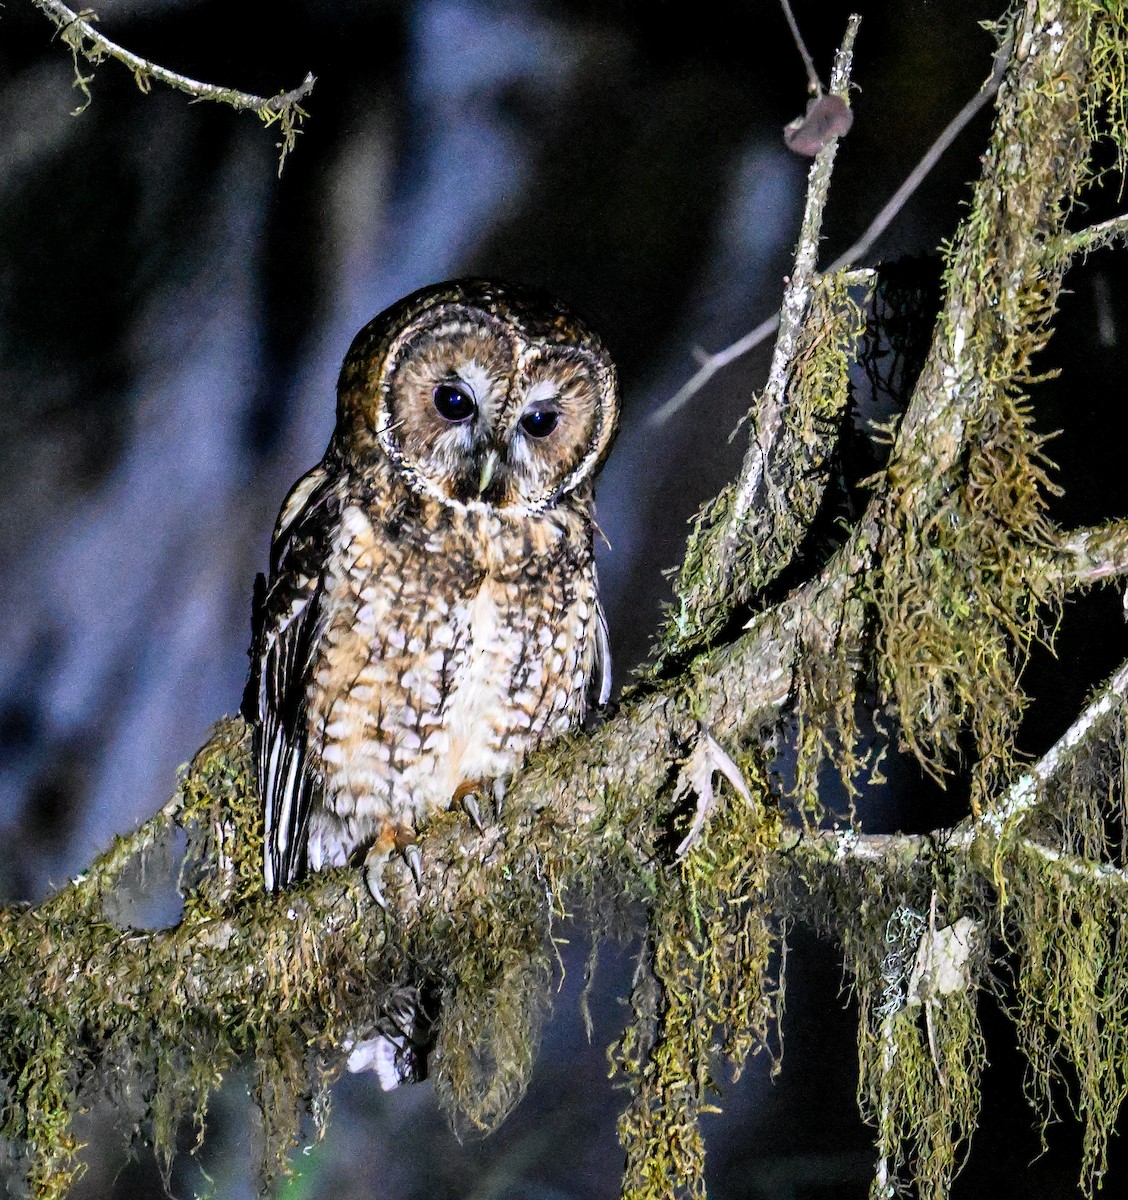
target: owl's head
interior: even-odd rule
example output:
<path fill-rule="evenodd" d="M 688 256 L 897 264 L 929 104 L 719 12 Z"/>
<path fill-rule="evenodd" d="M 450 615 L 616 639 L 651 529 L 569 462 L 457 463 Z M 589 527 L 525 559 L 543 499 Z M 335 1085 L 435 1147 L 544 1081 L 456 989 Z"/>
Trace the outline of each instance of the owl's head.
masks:
<path fill-rule="evenodd" d="M 542 512 L 592 478 L 607 455 L 617 427 L 619 403 L 615 368 L 597 336 L 561 305 L 534 292 L 479 280 L 458 280 L 434 285 L 409 295 L 376 317 L 357 334 L 343 364 L 339 386 L 337 435 L 344 453 L 360 466 L 373 455 L 386 457 L 411 487 L 451 504 L 484 503 L 494 507 Z"/>

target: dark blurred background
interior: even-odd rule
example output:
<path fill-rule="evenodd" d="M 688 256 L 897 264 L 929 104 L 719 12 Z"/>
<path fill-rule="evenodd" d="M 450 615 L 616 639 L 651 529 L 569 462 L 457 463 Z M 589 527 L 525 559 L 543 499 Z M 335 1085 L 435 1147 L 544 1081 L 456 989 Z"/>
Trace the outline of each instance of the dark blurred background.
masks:
<path fill-rule="evenodd" d="M 144 97 L 117 63 L 97 69 L 91 105 L 78 118 L 70 55 L 28 0 L 11 0 L 0 14 L 0 831 L 0 895 L 39 899 L 169 797 L 176 773 L 218 716 L 236 709 L 245 677 L 252 576 L 265 564 L 270 525 L 291 482 L 320 456 L 332 425 L 335 372 L 355 330 L 386 304 L 426 282 L 472 272 L 533 284 L 564 296 L 600 330 L 622 368 L 624 429 L 599 488 L 599 520 L 611 543 L 600 564 L 620 683 L 646 654 L 692 512 L 736 472 L 745 438 L 727 439 L 765 373 L 770 343 L 721 374 L 674 420 L 655 428 L 646 417 L 693 372 L 693 347 L 720 348 L 775 310 L 799 223 L 807 163 L 785 150 L 779 130 L 805 106 L 805 74 L 777 4 L 471 0 L 105 1 L 97 6 L 104 34 L 184 74 L 269 95 L 316 73 L 308 120 L 279 180 L 274 135 L 250 117 L 158 89 Z M 328 1140 L 294 1157 L 301 1172 L 286 1196 L 555 1199 L 617 1196 L 616 1115 L 625 1098 L 606 1081 L 605 1045 L 619 1032 L 634 946 L 608 947 L 597 983 L 591 1046 L 576 1012 L 587 933 L 571 928 L 565 976 L 528 1098 L 497 1136 L 461 1147 L 424 1084 L 383 1097 L 368 1078 L 341 1081 Z M 855 1115 L 855 1019 L 831 948 L 793 930 L 784 1073 L 774 1085 L 755 1063 L 708 1122 L 710 1195 L 719 1200 L 866 1196 L 872 1136 Z M 994 42 L 979 22 L 1000 16 L 1000 2 L 796 0 L 795 11 L 824 80 L 851 6 L 864 14 L 855 63 L 854 128 L 841 147 L 825 225 L 824 262 L 851 243 L 989 71 Z M 1124 516 L 1128 501 L 1123 459 L 1124 260 L 1107 250 L 1073 273 L 1047 366 L 1066 370 L 1035 393 L 1040 426 L 1065 431 L 1051 448 L 1067 492 L 1054 511 L 1068 524 Z M 991 1048 L 983 1125 L 956 1196 L 1074 1195 L 1077 1131 L 1062 1126 L 1041 1160 L 1005 1024 L 984 1003 Z M 1036 657 L 1028 748 L 1043 750 L 1127 647 L 1116 594 L 1068 609 L 1056 659 Z M 868 261 L 902 262 L 927 297 L 935 248 L 956 230 L 989 126 L 981 114 L 872 251 Z M 238 1076 L 214 1100 L 205 1147 L 174 1164 L 176 1195 L 252 1196 L 256 1127 Z M 160 1195 L 160 1177 L 145 1151 L 130 1165 L 111 1113 L 96 1108 L 84 1125 L 90 1168 L 76 1196 Z M 893 785 L 862 812 L 872 828 L 929 828 L 959 813 L 959 787 L 941 797 L 909 764 L 894 762 Z M 1115 192 L 1093 197 L 1087 220 L 1115 212 Z M 1128 1177 L 1115 1147 L 1110 1186 Z"/>

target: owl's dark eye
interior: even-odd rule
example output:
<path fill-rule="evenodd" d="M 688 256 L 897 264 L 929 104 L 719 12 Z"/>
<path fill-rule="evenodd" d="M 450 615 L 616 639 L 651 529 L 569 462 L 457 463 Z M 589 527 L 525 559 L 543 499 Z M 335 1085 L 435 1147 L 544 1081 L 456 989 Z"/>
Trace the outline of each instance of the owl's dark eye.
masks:
<path fill-rule="evenodd" d="M 534 438 L 543 438 L 549 435 L 556 427 L 559 419 L 559 413 L 551 409 L 539 409 L 527 412 L 521 418 L 519 423 L 524 432 Z"/>
<path fill-rule="evenodd" d="M 436 409 L 444 419 L 453 423 L 463 423 L 472 418 L 477 412 L 477 405 L 472 396 L 465 390 L 456 385 L 444 383 L 436 386 L 433 393 L 433 401 Z"/>

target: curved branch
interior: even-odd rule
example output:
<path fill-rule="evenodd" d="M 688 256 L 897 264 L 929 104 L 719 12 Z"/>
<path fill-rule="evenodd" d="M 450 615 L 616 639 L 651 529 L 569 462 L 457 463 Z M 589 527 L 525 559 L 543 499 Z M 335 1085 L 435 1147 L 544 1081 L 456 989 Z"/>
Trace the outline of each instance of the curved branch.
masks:
<path fill-rule="evenodd" d="M 1087 254 L 1093 251 L 1111 245 L 1114 241 L 1128 237 L 1128 214 L 1122 214 L 1071 233 L 1064 234 L 1048 244 L 1047 251 L 1052 258 L 1069 258 L 1079 253 Z"/>
<path fill-rule="evenodd" d="M 54 23 L 61 39 L 71 48 L 76 60 L 80 54 L 93 65 L 99 63 L 109 56 L 131 70 L 140 89 L 147 92 L 153 80 L 198 99 L 222 103 L 240 111 L 254 111 L 268 126 L 279 121 L 281 132 L 279 172 L 296 138 L 297 127 L 306 114 L 299 104 L 311 93 L 316 81 L 312 73 L 308 73 L 300 85 L 292 90 L 267 97 L 196 80 L 173 71 L 133 53 L 100 33 L 94 25 L 98 15 L 91 10 L 73 11 L 59 0 L 33 0 L 34 4 Z M 80 87 L 89 103 L 89 78 L 76 73 L 76 86 Z"/>

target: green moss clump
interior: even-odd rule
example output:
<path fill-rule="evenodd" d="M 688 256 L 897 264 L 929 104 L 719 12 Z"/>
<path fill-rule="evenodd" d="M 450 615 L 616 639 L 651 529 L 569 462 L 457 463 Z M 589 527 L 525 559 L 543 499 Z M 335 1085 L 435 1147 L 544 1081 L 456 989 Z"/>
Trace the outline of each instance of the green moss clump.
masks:
<path fill-rule="evenodd" d="M 785 386 L 780 429 L 774 436 L 759 490 L 740 518 L 736 512 L 736 485 L 727 486 L 697 514 L 675 582 L 675 602 L 669 609 L 650 675 L 661 675 L 672 662 L 714 641 L 737 609 L 755 602 L 794 558 L 813 521 L 824 493 L 848 394 L 849 372 L 864 324 L 863 312 L 850 292 L 843 272 L 817 278 Z"/>

